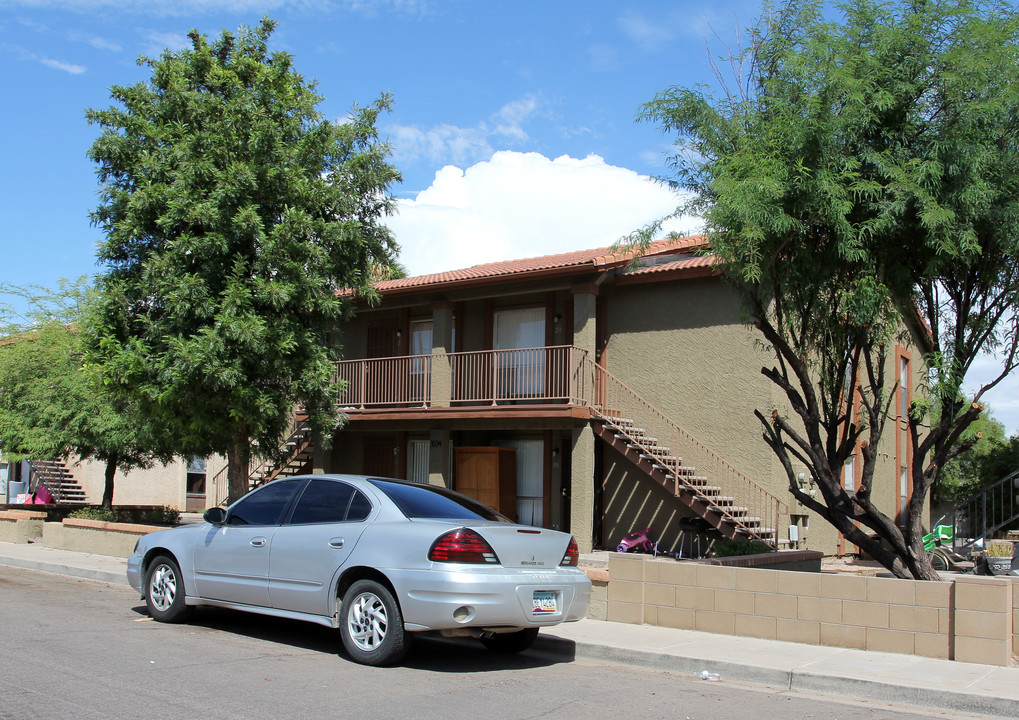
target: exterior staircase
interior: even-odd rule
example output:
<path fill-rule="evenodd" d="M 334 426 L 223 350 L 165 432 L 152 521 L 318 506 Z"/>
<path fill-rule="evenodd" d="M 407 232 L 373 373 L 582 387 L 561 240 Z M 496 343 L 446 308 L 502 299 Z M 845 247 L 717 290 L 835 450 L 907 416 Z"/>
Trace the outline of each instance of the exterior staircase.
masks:
<path fill-rule="evenodd" d="M 681 503 L 725 537 L 761 541 L 776 550 L 788 541 L 778 534 L 788 523 L 788 505 L 756 483 L 697 440 L 623 383 L 599 366 L 594 365 L 594 400 L 592 414 L 596 434 L 656 482 L 671 492 Z"/>
<path fill-rule="evenodd" d="M 295 417 L 291 430 L 285 441 L 286 455 L 282 462 L 264 461 L 257 463 L 249 473 L 249 491 L 278 477 L 287 477 L 310 472 L 314 449 L 311 428 L 308 422 L 306 413 L 298 412 Z"/>
<path fill-rule="evenodd" d="M 77 482 L 63 460 L 59 459 L 41 460 L 30 461 L 33 471 L 40 484 L 45 485 L 54 498 L 54 502 L 64 504 L 83 504 L 87 502 L 85 491 Z"/>

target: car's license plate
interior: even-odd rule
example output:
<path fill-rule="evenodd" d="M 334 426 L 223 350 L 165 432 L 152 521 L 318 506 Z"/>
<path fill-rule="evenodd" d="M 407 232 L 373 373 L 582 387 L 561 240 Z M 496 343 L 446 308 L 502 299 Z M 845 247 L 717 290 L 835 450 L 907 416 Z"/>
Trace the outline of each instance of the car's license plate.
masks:
<path fill-rule="evenodd" d="M 554 591 L 533 591 L 533 607 L 532 614 L 536 615 L 553 614 L 558 612 L 557 595 Z"/>

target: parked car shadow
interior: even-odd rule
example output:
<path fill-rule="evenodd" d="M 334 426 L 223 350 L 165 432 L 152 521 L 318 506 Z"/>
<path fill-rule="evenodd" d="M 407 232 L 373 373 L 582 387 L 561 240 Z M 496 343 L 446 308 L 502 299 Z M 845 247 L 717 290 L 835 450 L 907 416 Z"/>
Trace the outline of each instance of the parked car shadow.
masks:
<path fill-rule="evenodd" d="M 572 661 L 575 656 L 575 645 L 569 642 L 569 647 L 556 645 L 554 651 L 550 651 L 550 646 L 542 642 L 540 633 L 539 639 L 531 649 L 518 654 L 508 654 L 489 651 L 478 640 L 471 638 L 460 638 L 452 639 L 430 636 L 415 638 L 408 654 L 401 664 L 406 667 L 437 672 L 462 674 L 545 667 Z"/>
<path fill-rule="evenodd" d="M 408 668 L 445 673 L 473 673 L 538 668 L 572 661 L 575 657 L 575 645 L 569 641 L 544 638 L 540 634 L 533 648 L 518 654 L 507 654 L 489 651 L 473 638 L 448 639 L 435 636 L 415 636 L 408 653 L 400 665 Z M 267 616 L 221 608 L 203 606 L 196 609 L 185 626 L 235 634 L 264 641 L 348 659 L 337 630 L 307 622 Z M 145 604 L 131 608 L 138 616 L 148 617 Z"/>

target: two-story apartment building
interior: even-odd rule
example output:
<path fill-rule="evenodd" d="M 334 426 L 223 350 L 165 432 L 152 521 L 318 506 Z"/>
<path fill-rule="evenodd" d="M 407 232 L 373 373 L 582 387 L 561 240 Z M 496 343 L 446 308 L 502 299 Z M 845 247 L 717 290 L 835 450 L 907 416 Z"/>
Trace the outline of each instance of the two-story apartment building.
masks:
<path fill-rule="evenodd" d="M 481 499 L 522 522 L 573 532 L 584 551 L 593 547 L 614 548 L 625 534 L 651 526 L 664 548 L 697 551 L 690 518 L 701 518 L 725 536 L 758 538 L 780 546 L 812 547 L 830 553 L 849 551 L 825 522 L 811 523 L 808 511 L 793 501 L 784 472 L 763 440 L 753 410 L 785 406 L 785 399 L 759 371 L 771 359 L 760 349 L 753 331 L 741 322 L 738 296 L 712 272 L 712 259 L 697 253 L 702 237 L 656 242 L 635 265 L 632 256 L 605 248 L 487 264 L 438 274 L 381 282 L 378 306 L 365 305 L 339 335 L 344 357 L 337 370 L 347 385 L 339 400 L 350 421 L 335 434 L 331 450 L 315 452 L 315 470 L 392 476 L 449 486 Z M 908 465 L 891 437 L 880 473 L 889 479 L 877 499 L 895 508 L 901 489 L 895 468 Z M 903 393 L 917 384 L 905 379 L 916 370 L 906 366 Z M 857 468 L 847 467 L 847 483 L 853 483 Z M 895 360 L 911 357 L 905 350 Z"/>

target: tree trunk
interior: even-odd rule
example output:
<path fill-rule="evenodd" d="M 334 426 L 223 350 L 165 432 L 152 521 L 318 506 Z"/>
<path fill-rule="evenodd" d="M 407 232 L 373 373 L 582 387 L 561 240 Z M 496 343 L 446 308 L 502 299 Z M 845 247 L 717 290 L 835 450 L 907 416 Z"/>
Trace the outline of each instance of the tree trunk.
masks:
<path fill-rule="evenodd" d="M 105 470 L 105 479 L 104 492 L 102 502 L 102 507 L 112 508 L 114 491 L 114 479 L 119 458 L 118 454 L 114 453 L 107 458 Z"/>
<path fill-rule="evenodd" d="M 228 503 L 234 503 L 249 491 L 249 468 L 251 445 L 246 433 L 243 429 L 232 437 L 227 448 Z"/>

